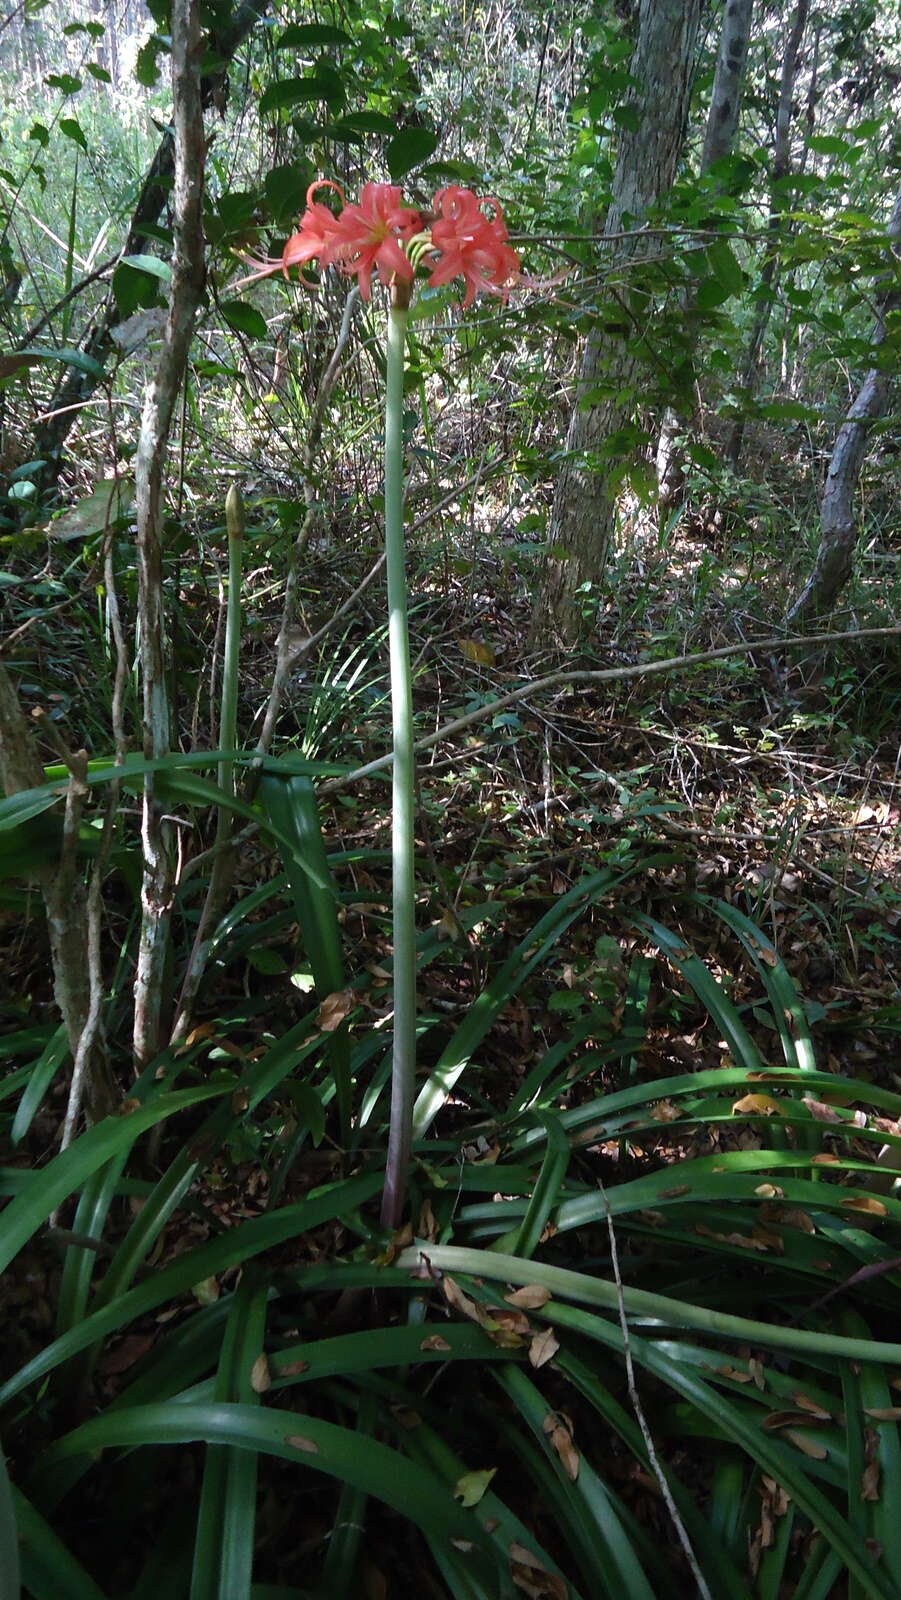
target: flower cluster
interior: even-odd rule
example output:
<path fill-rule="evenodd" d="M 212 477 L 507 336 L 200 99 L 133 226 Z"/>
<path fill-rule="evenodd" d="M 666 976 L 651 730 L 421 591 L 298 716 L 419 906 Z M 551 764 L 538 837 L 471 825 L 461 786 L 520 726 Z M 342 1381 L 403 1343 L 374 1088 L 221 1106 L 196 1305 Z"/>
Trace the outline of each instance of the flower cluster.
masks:
<path fill-rule="evenodd" d="M 411 283 L 420 263 L 430 268 L 429 285 L 443 285 L 460 276 L 465 284 L 464 306 L 469 306 L 480 291 L 502 294 L 519 277 L 520 259 L 510 243 L 500 204 L 492 197 L 480 200 L 471 190 L 451 185 L 436 192 L 433 215 L 402 205 L 400 186 L 376 183 L 364 184 L 359 203 L 347 203 L 337 185 L 321 179 L 307 189 L 306 208 L 296 232 L 288 241 L 280 257 L 263 259 L 242 256 L 252 272 L 239 283 L 245 284 L 279 270 L 287 276 L 290 268 L 318 259 L 320 266 L 336 265 L 340 270 L 357 276 L 363 298 L 370 299 L 373 269 L 384 284 Z M 336 190 L 343 204 L 337 215 L 313 196 L 323 186 Z M 490 205 L 490 217 L 482 208 Z"/>

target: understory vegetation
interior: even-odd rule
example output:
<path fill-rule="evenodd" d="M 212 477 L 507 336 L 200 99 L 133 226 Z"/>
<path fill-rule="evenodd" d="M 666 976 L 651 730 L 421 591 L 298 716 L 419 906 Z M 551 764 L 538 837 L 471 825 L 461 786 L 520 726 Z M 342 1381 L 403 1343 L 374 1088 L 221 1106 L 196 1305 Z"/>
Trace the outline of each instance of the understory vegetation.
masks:
<path fill-rule="evenodd" d="M 899 5 L 768 3 L 351 0 L 65 7 L 29 0 L 0 21 L 0 1063 L 0 1445 L 0 1600 L 391 1600 L 411 1592 L 456 1600 L 897 1600 L 901 1590 L 901 1087 L 898 467 Z"/>

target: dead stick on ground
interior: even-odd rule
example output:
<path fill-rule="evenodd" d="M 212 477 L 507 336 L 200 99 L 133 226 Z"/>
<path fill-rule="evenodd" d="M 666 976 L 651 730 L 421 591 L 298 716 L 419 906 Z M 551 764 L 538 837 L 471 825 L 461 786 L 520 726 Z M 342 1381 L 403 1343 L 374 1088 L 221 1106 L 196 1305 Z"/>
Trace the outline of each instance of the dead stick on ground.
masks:
<path fill-rule="evenodd" d="M 711 1593 L 694 1553 L 687 1531 L 675 1503 L 638 1395 L 632 1358 L 630 1335 L 624 1297 L 614 1225 L 605 1189 L 599 1184 L 606 1217 L 610 1244 L 612 1273 L 616 1287 L 619 1317 L 622 1334 L 629 1398 L 643 1437 L 650 1464 L 702 1600 L 712 1600 Z"/>
<path fill-rule="evenodd" d="M 701 652 L 623 667 L 595 670 L 559 671 L 531 681 L 489 703 L 451 721 L 417 742 L 414 747 L 417 753 L 431 747 L 537 693 L 549 689 L 578 684 L 589 685 L 633 680 L 701 666 L 733 656 L 763 651 L 794 649 L 864 638 L 901 636 L 901 625 L 800 636 L 774 637 L 737 643 Z M 322 795 L 334 792 L 363 777 L 382 771 L 392 763 L 389 754 L 321 786 Z"/>

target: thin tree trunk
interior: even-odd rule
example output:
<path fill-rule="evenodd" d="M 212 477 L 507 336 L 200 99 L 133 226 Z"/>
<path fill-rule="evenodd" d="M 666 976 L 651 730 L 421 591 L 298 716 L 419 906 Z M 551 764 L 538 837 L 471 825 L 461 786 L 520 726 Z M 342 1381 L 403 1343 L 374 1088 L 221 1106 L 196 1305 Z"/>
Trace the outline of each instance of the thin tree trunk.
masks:
<path fill-rule="evenodd" d="M 168 311 L 157 374 L 146 395 L 135 462 L 140 650 L 143 694 L 143 749 L 148 760 L 166 756 L 170 747 L 170 712 L 167 675 L 162 535 L 164 467 L 174 408 L 184 376 L 196 314 L 203 292 L 205 272 L 202 208 L 205 149 L 199 67 L 201 44 L 197 0 L 173 0 L 171 21 L 173 110 L 175 162 L 173 269 Z M 142 821 L 144 867 L 141 898 L 142 918 L 135 988 L 134 1051 L 136 1066 L 143 1067 L 160 1048 L 164 970 L 175 881 L 173 825 L 165 820 L 153 773 L 145 776 Z"/>
<path fill-rule="evenodd" d="M 746 65 L 753 5 L 753 0 L 728 0 L 724 12 L 714 81 L 701 158 L 701 173 L 730 154 L 738 127 L 742 83 Z M 659 506 L 664 511 L 679 499 L 684 485 L 685 471 L 678 447 L 679 439 L 690 424 L 672 406 L 665 411 L 659 438 L 656 459 Z M 693 308 L 695 295 L 689 290 L 682 296 L 687 319 Z"/>
<path fill-rule="evenodd" d="M 792 627 L 829 610 L 850 575 L 857 538 L 857 519 L 855 513 L 855 493 L 870 428 L 886 412 L 896 373 L 887 365 L 873 367 L 866 375 L 838 433 L 829 466 L 820 509 L 821 539 L 813 571 L 788 611 L 787 620 Z M 901 291 L 890 286 L 882 300 L 872 339 L 874 354 L 884 342 L 888 316 L 901 305 Z M 901 265 L 901 191 L 898 191 L 888 229 L 893 257 Z"/>
<path fill-rule="evenodd" d="M 779 183 L 791 169 L 791 135 L 794 92 L 809 9 L 809 0 L 798 0 L 782 65 L 771 174 L 771 192 L 767 248 L 761 274 L 753 321 L 741 373 L 740 390 L 743 404 L 746 408 L 753 398 L 757 383 L 759 362 L 765 333 L 771 316 L 779 257 L 779 248 L 784 200 Z M 738 468 L 744 438 L 745 420 L 740 417 L 731 431 L 727 447 L 727 455 L 733 466 Z"/>
<path fill-rule="evenodd" d="M 622 340 L 611 348 L 611 332 L 597 328 L 590 333 L 583 352 L 576 399 L 566 440 L 566 457 L 557 482 L 549 541 L 564 554 L 548 560 L 542 594 L 535 613 L 534 631 L 541 636 L 550 627 L 569 640 L 578 633 L 581 618 L 578 597 L 581 586 L 599 581 L 605 563 L 615 515 L 615 495 L 606 480 L 600 455 L 610 436 L 630 422 L 639 398 L 642 358 L 634 349 L 635 326 L 646 313 L 624 306 Z M 640 0 L 638 39 L 629 70 L 637 85 L 632 102 L 637 115 L 635 129 L 622 132 L 605 232 L 616 233 L 635 225 L 671 186 L 683 140 L 701 0 Z M 648 242 L 634 238 L 620 242 L 613 259 L 618 263 L 640 259 Z M 610 397 L 599 401 L 594 396 L 602 384 Z"/>
<path fill-rule="evenodd" d="M 63 445 L 78 416 L 78 409 L 94 394 L 101 377 L 72 367 L 65 369 L 48 410 L 52 414 L 35 436 L 34 457 L 47 463 L 41 478 L 44 490 L 55 482 L 60 469 Z M 121 252 L 122 256 L 146 251 L 155 240 L 151 233 L 171 195 L 175 161 L 174 137 L 171 128 L 164 133 L 145 177 Z M 207 40 L 209 51 L 218 64 L 200 80 L 203 108 L 223 107 L 229 62 L 257 21 L 268 10 L 269 0 L 246 0 L 236 10 L 229 25 Z M 111 333 L 121 318 L 112 290 L 79 346 L 102 368 L 114 348 Z"/>

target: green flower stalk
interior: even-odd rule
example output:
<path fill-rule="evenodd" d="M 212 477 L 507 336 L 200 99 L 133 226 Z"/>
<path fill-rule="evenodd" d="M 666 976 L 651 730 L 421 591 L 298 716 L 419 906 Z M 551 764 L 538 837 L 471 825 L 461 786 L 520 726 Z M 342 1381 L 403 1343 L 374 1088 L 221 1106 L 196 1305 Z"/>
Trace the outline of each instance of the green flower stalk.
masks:
<path fill-rule="evenodd" d="M 403 510 L 404 488 L 403 423 L 404 354 L 410 300 L 417 269 L 426 269 L 433 288 L 460 278 L 465 285 L 464 309 L 483 291 L 505 298 L 509 285 L 521 279 L 519 257 L 510 244 L 501 206 L 494 197 L 481 197 L 455 184 L 436 191 L 431 214 L 404 206 L 399 185 L 365 183 L 359 202 L 347 203 L 338 185 L 321 179 L 309 186 L 305 211 L 279 257 L 242 257 L 251 271 L 241 284 L 281 271 L 285 276 L 314 260 L 358 278 L 362 298 L 371 300 L 373 272 L 391 293 L 386 353 L 386 394 L 384 472 L 385 524 L 393 742 L 392 854 L 393 866 L 393 993 L 394 1013 L 390 1126 L 381 1216 L 385 1228 L 397 1229 L 403 1211 L 411 1147 L 416 1055 L 416 933 L 415 924 L 413 703 L 408 631 Z M 337 216 L 315 195 L 323 188 L 337 192 L 343 204 Z"/>
<path fill-rule="evenodd" d="M 403 509 L 404 491 L 403 417 L 404 360 L 409 298 L 404 284 L 394 286 L 387 333 L 384 478 L 386 568 L 389 621 L 389 648 L 393 743 L 392 828 L 393 1006 L 392 1086 L 388 1148 L 381 1217 L 384 1226 L 396 1230 L 401 1218 L 410 1152 L 416 1051 L 416 1013 L 414 775 L 412 677 L 409 650 L 406 568 Z"/>

